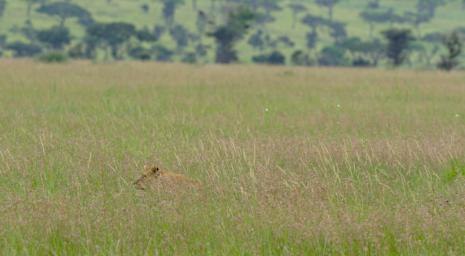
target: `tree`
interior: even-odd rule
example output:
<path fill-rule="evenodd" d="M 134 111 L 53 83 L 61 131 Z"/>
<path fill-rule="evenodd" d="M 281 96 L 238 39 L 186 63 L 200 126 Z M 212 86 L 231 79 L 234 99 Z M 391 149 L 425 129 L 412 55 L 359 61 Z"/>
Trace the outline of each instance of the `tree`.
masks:
<path fill-rule="evenodd" d="M 5 35 L 0 35 L 0 58 L 3 54 L 3 52 L 6 44 L 7 36 Z"/>
<path fill-rule="evenodd" d="M 298 18 L 298 15 L 299 13 L 307 11 L 307 7 L 303 4 L 299 2 L 293 2 L 287 5 L 291 9 L 292 13 L 292 28 L 295 29 Z"/>
<path fill-rule="evenodd" d="M 157 61 L 161 61 L 165 62 L 167 61 L 171 61 L 171 59 L 174 54 L 175 53 L 171 50 L 162 45 L 156 45 L 152 47 L 152 51 L 154 52 L 155 58 Z"/>
<path fill-rule="evenodd" d="M 465 26 L 461 26 L 463 27 L 456 27 L 454 30 L 454 32 L 458 33 L 459 37 L 464 38 L 465 38 Z"/>
<path fill-rule="evenodd" d="M 295 44 L 288 36 L 280 36 L 273 40 L 272 44 L 276 45 L 277 48 L 279 45 L 280 44 L 284 45 L 285 47 L 292 48 L 296 45 Z"/>
<path fill-rule="evenodd" d="M 332 20 L 333 18 L 333 12 L 334 6 L 341 0 L 315 0 L 315 3 L 320 6 L 324 7 L 328 9 L 328 16 L 329 20 Z"/>
<path fill-rule="evenodd" d="M 110 47 L 113 58 L 120 59 L 121 55 L 120 51 L 122 45 L 128 41 L 131 37 L 136 35 L 136 30 L 133 24 L 122 22 L 116 22 L 112 23 L 97 23 L 87 28 L 86 32 L 87 42 L 93 45 L 98 46 L 106 46 Z"/>
<path fill-rule="evenodd" d="M 177 47 L 177 52 L 181 52 L 183 48 L 187 47 L 189 43 L 189 33 L 187 29 L 183 26 L 178 24 L 178 25 L 173 26 L 170 30 L 170 34 L 173 39 L 175 40 Z"/>
<path fill-rule="evenodd" d="M 1 48 L 5 47 L 7 39 L 7 36 L 5 35 L 0 35 L 0 48 Z"/>
<path fill-rule="evenodd" d="M 139 41 L 144 42 L 155 42 L 159 39 L 154 32 L 150 30 L 146 27 L 142 28 L 144 29 L 138 30 L 136 32 L 136 36 Z"/>
<path fill-rule="evenodd" d="M 6 2 L 7 4 L 6 0 L 0 0 L 0 16 L 1 18 L 4 14 L 6 7 Z"/>
<path fill-rule="evenodd" d="M 193 10 L 197 10 L 197 0 L 192 0 L 192 6 Z"/>
<path fill-rule="evenodd" d="M 25 26 L 20 27 L 19 32 L 25 37 L 33 44 L 35 45 L 37 40 L 37 35 L 38 31 L 36 30 L 31 22 L 27 22 L 23 25 Z"/>
<path fill-rule="evenodd" d="M 368 4 L 367 5 L 368 9 L 369 8 L 375 9 L 380 7 L 380 0 L 369 0 Z"/>
<path fill-rule="evenodd" d="M 363 52 L 363 40 L 358 37 L 349 37 L 340 42 L 339 42 L 335 45 L 343 49 L 345 49 L 351 52 L 352 55 L 356 53 Z"/>
<path fill-rule="evenodd" d="M 324 48 L 323 48 L 318 59 L 318 63 L 323 66 L 345 66 L 349 65 L 349 61 L 346 57 L 345 55 L 345 51 L 339 47 L 332 45 L 333 46 L 328 46 Z"/>
<path fill-rule="evenodd" d="M 209 20 L 206 14 L 202 11 L 198 11 L 197 14 L 196 24 L 197 32 L 199 33 L 200 37 L 200 41 L 202 41 L 203 36 L 205 32 L 207 26 L 209 22 Z"/>
<path fill-rule="evenodd" d="M 212 33 L 209 33 L 209 36 L 213 37 L 215 41 L 217 46 L 216 53 L 216 63 L 222 63 L 227 64 L 238 60 L 237 53 L 234 47 L 237 42 L 242 39 L 250 27 L 252 23 L 256 18 L 256 14 L 249 9 L 244 7 L 239 7 L 229 13 L 226 22 L 222 25 L 218 26 Z"/>
<path fill-rule="evenodd" d="M 91 59 L 95 57 L 95 50 L 96 46 L 95 46 L 90 43 L 86 42 L 85 38 L 84 41 L 77 44 L 71 47 L 68 51 L 68 56 L 71 58 L 79 59 L 83 59 L 88 58 L 86 59 Z"/>
<path fill-rule="evenodd" d="M 312 15 L 310 14 L 308 14 L 302 18 L 302 23 L 308 26 L 314 31 L 320 26 L 323 26 L 327 24 L 327 20 L 321 17 Z"/>
<path fill-rule="evenodd" d="M 346 39 L 336 44 L 336 46 L 349 52 L 352 60 L 352 64 L 355 66 L 368 66 L 377 66 L 378 62 L 382 58 L 384 54 L 385 48 L 379 39 L 368 41 L 363 41 L 357 37 L 351 37 Z"/>
<path fill-rule="evenodd" d="M 258 29 L 255 33 L 251 35 L 248 41 L 248 44 L 254 48 L 255 48 L 261 51 L 265 49 L 267 44 L 266 36 L 262 29 Z"/>
<path fill-rule="evenodd" d="M 372 38 L 374 29 L 376 23 L 380 23 L 380 24 L 388 22 L 392 17 L 394 13 L 392 8 L 382 8 L 377 5 L 369 4 L 360 14 L 361 18 L 369 24 L 369 34 L 370 38 Z"/>
<path fill-rule="evenodd" d="M 318 40 L 318 30 L 317 32 L 318 27 L 326 24 L 326 20 L 323 18 L 309 14 L 308 14 L 302 19 L 302 23 L 310 27 L 311 31 L 307 34 L 307 47 L 311 49 L 315 47 Z"/>
<path fill-rule="evenodd" d="M 64 27 L 66 20 L 70 18 L 75 17 L 81 19 L 88 19 L 92 16 L 87 10 L 83 8 L 78 5 L 68 2 L 53 2 L 55 3 L 46 4 L 39 7 L 37 11 L 51 16 L 58 16 L 60 23 L 60 27 Z"/>
<path fill-rule="evenodd" d="M 312 66 L 316 64 L 314 60 L 313 61 L 307 53 L 301 50 L 297 50 L 293 52 L 291 56 L 291 62 L 293 65 L 300 66 Z"/>
<path fill-rule="evenodd" d="M 209 9 L 212 14 L 215 10 L 216 8 L 216 2 L 219 0 L 210 0 L 210 5 Z"/>
<path fill-rule="evenodd" d="M 381 41 L 380 39 L 376 39 L 362 43 L 363 51 L 364 55 L 365 53 L 369 59 L 370 59 L 373 66 L 377 66 L 379 61 L 384 57 L 385 53 L 385 46 Z"/>
<path fill-rule="evenodd" d="M 415 62 L 422 63 L 426 64 L 429 68 L 431 66 L 431 62 L 435 55 L 439 52 L 440 48 L 437 44 L 430 45 L 426 42 L 422 41 L 415 41 L 410 44 L 409 50 L 416 53 L 416 58 Z"/>
<path fill-rule="evenodd" d="M 459 65 L 459 63 L 458 59 L 460 55 L 462 52 L 463 45 L 461 41 L 461 39 L 458 33 L 454 31 L 450 34 L 444 37 L 443 44 L 447 49 L 448 53 L 447 55 L 442 55 L 441 58 L 440 62 L 438 64 L 438 68 L 448 71 L 452 70 L 453 69 Z"/>
<path fill-rule="evenodd" d="M 152 58 L 150 49 L 147 49 L 143 47 L 139 46 L 129 49 L 128 53 L 128 55 L 137 60 L 141 60 L 144 61 L 149 60 Z"/>
<path fill-rule="evenodd" d="M 149 5 L 145 3 L 146 4 L 142 4 L 140 7 L 143 13 L 146 14 L 150 11 L 150 7 Z"/>
<path fill-rule="evenodd" d="M 270 22 L 275 19 L 273 18 L 272 12 L 281 10 L 282 9 L 279 5 L 279 0 L 259 0 L 261 1 L 257 1 L 257 6 L 264 10 L 265 14 L 264 16 L 266 17 L 265 20 L 267 20 Z M 251 1 L 246 1 L 249 2 Z"/>
<path fill-rule="evenodd" d="M 438 44 L 442 42 L 443 37 L 443 33 L 439 32 L 432 32 L 423 36 L 422 39 L 423 40 L 430 43 L 434 44 Z"/>
<path fill-rule="evenodd" d="M 69 44 L 71 40 L 70 32 L 68 28 L 64 27 L 56 26 L 49 29 L 39 31 L 37 35 L 38 40 L 43 43 L 54 49 L 58 49 L 59 50 L 63 48 L 63 46 Z"/>
<path fill-rule="evenodd" d="M 252 61 L 256 63 L 266 64 L 275 65 L 284 65 L 285 63 L 285 57 L 281 52 L 274 50 L 274 51 L 268 54 L 263 54 L 252 57 Z"/>
<path fill-rule="evenodd" d="M 435 14 L 437 7 L 438 7 L 445 4 L 447 0 L 418 0 L 416 5 L 417 13 L 422 13 L 429 17 L 433 18 L 435 15 Z"/>
<path fill-rule="evenodd" d="M 437 7 L 445 4 L 447 0 L 418 0 L 416 6 L 416 11 L 414 12 L 406 12 L 404 15 L 405 22 L 406 21 L 414 26 L 419 34 L 420 32 L 420 28 L 421 24 L 430 22 L 435 16 L 435 14 Z"/>
<path fill-rule="evenodd" d="M 175 20 L 175 16 L 176 8 L 180 5 L 184 3 L 184 0 L 161 0 L 163 4 L 162 13 L 163 18 L 166 26 L 171 27 Z"/>
<path fill-rule="evenodd" d="M 306 44 L 307 48 L 311 49 L 315 49 L 318 39 L 318 33 L 315 31 L 311 31 L 306 34 Z"/>
<path fill-rule="evenodd" d="M 201 43 L 198 43 L 195 47 L 195 52 L 197 56 L 202 57 L 206 57 L 208 53 L 208 50 L 210 47 Z"/>
<path fill-rule="evenodd" d="M 411 24 L 416 30 L 419 36 L 420 36 L 420 28 L 421 24 L 429 22 L 432 18 L 428 13 L 418 12 L 406 12 L 404 15 L 404 19 L 406 22 Z"/>
<path fill-rule="evenodd" d="M 195 52 L 188 52 L 186 53 L 182 56 L 181 61 L 185 63 L 193 64 L 197 62 L 197 57 Z"/>
<path fill-rule="evenodd" d="M 33 6 L 37 4 L 43 4 L 47 2 L 47 0 L 23 0 L 24 3 L 25 1 L 27 5 L 26 22 L 26 23 L 30 23 L 31 22 L 31 18 L 32 10 Z"/>
<path fill-rule="evenodd" d="M 153 30 L 153 34 L 156 40 L 159 40 L 163 35 L 166 31 L 166 28 L 165 27 L 160 25 L 156 25 Z"/>
<path fill-rule="evenodd" d="M 415 38 L 411 35 L 411 31 L 408 29 L 397 29 L 393 28 L 383 32 L 384 37 L 388 40 L 388 44 L 386 54 L 387 57 L 390 58 L 394 66 L 399 66 L 403 63 L 407 56 L 409 44 Z"/>
<path fill-rule="evenodd" d="M 231 0 L 234 1 L 238 1 L 236 2 L 243 5 L 241 6 L 247 6 L 252 9 L 256 16 L 255 18 L 255 22 L 260 26 L 262 30 L 267 30 L 266 25 L 275 21 L 275 18 L 272 13 L 275 11 L 278 11 L 282 9 L 279 5 L 279 1 L 277 0 L 251 0 L 253 1 L 247 0 L 249 1 L 243 0 Z"/>
<path fill-rule="evenodd" d="M 347 33 L 345 28 L 345 24 L 341 22 L 333 21 L 332 21 L 327 24 L 327 25 L 330 29 L 330 36 L 334 39 L 335 43 L 339 42 L 339 41 L 343 40 L 347 37 Z"/>
<path fill-rule="evenodd" d="M 7 45 L 6 48 L 13 51 L 15 57 L 32 57 L 37 55 L 41 53 L 41 47 L 33 44 L 24 43 L 24 42 L 17 41 Z"/>

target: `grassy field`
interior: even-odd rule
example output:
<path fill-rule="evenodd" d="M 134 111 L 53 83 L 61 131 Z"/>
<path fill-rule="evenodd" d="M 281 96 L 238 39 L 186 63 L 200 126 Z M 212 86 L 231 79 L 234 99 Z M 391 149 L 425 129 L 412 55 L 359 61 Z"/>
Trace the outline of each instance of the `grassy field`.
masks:
<path fill-rule="evenodd" d="M 77 62 L 60 65 L 46 65 L 28 61 L 0 61 L 0 255 L 9 255 L 352 255 L 465 255 L 465 73 L 336 69 L 306 69 L 279 67 L 238 66 L 185 66 L 177 64 L 133 63 L 96 64 Z M 144 164 L 153 162 L 203 183 L 200 189 L 160 188 L 137 191 L 132 184 L 142 171 Z"/>

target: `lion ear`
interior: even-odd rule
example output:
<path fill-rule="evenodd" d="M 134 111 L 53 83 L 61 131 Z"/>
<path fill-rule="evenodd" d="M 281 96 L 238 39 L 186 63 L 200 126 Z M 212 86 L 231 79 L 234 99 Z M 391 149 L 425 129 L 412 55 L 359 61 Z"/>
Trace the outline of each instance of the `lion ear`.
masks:
<path fill-rule="evenodd" d="M 144 170 L 149 170 L 151 168 L 147 165 L 144 165 Z"/>

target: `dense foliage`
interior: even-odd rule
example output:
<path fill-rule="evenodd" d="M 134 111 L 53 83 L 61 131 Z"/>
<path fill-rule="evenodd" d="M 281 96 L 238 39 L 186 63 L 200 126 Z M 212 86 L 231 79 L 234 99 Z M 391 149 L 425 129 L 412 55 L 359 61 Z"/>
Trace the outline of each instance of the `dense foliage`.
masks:
<path fill-rule="evenodd" d="M 408 9 L 396 8 L 386 4 L 384 0 L 368 0 L 358 11 L 360 20 L 366 25 L 367 37 L 357 37 L 350 32 L 355 25 L 343 21 L 337 10 L 347 1 L 325 0 L 299 1 L 295 0 L 220 0 L 201 3 L 197 1 L 172 0 L 150 1 L 133 10 L 136 15 L 158 15 L 155 24 L 143 27 L 115 18 L 102 20 L 93 16 L 94 10 L 82 4 L 77 0 L 69 1 L 57 0 L 23 0 L 22 4 L 27 11 L 23 25 L 11 27 L 8 34 L 1 35 L 0 55 L 17 57 L 35 57 L 43 53 L 61 51 L 62 55 L 74 58 L 115 60 L 127 59 L 165 61 L 180 61 L 190 63 L 219 63 L 252 62 L 264 64 L 282 65 L 287 64 L 309 66 L 351 66 L 360 67 L 386 65 L 403 66 L 437 67 L 446 70 L 460 68 L 463 61 L 462 47 L 465 36 L 465 27 L 450 28 L 449 31 L 423 32 L 425 25 L 434 21 L 440 8 L 447 8 L 460 0 L 418 0 Z M 289 34 L 280 33 L 270 28 L 277 22 L 284 25 L 282 13 L 290 14 L 289 30 L 295 31 L 298 26 L 304 40 L 297 41 Z M 0 0 L 0 18 L 8 13 L 11 0 Z M 37 26 L 40 17 L 53 17 L 55 25 Z M 129 11 L 113 1 L 106 1 L 107 6 L 123 13 Z M 176 15 L 181 7 L 190 9 L 191 16 Z M 246 51 L 248 58 L 243 57 Z"/>

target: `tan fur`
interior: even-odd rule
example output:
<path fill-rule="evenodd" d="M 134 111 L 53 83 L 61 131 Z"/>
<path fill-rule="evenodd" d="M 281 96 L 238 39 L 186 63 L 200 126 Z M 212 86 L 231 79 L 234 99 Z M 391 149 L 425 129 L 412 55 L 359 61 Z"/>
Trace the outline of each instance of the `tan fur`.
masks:
<path fill-rule="evenodd" d="M 145 165 L 143 174 L 134 182 L 134 184 L 138 190 L 145 190 L 146 186 L 157 185 L 180 186 L 193 187 L 195 188 L 200 186 L 199 182 L 192 179 L 183 175 L 168 171 L 162 170 L 157 166 L 153 165 Z"/>

